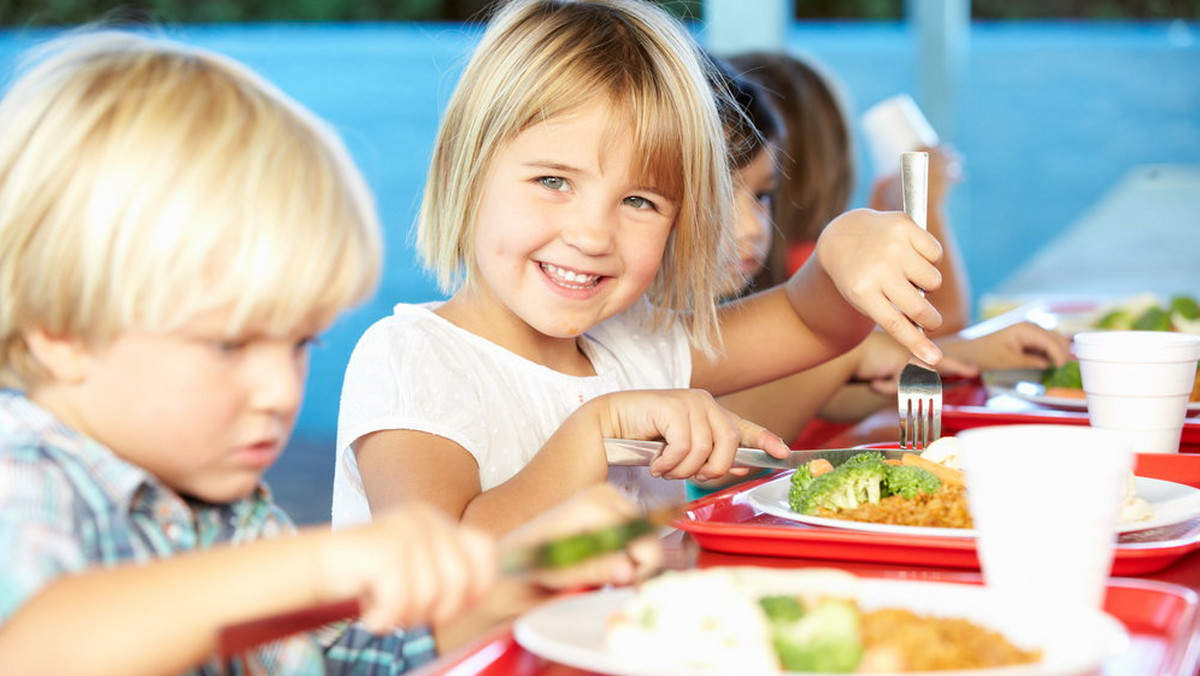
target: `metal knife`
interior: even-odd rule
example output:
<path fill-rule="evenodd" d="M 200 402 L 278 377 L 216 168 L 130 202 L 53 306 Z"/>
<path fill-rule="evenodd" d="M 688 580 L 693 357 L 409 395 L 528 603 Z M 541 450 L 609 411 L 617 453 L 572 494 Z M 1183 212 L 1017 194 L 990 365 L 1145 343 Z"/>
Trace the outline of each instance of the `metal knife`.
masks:
<path fill-rule="evenodd" d="M 835 467 L 854 455 L 865 452 L 881 453 L 886 458 L 900 458 L 907 451 L 899 449 L 851 448 L 815 449 L 809 450 L 793 450 L 788 458 L 782 459 L 772 456 L 762 449 L 741 447 L 736 450 L 733 466 L 742 467 L 756 467 L 778 469 L 793 469 L 813 460 L 823 458 L 829 460 Z M 666 444 L 662 441 L 633 440 L 613 438 L 605 438 L 604 443 L 609 464 L 621 466 L 645 466 L 659 456 Z"/>

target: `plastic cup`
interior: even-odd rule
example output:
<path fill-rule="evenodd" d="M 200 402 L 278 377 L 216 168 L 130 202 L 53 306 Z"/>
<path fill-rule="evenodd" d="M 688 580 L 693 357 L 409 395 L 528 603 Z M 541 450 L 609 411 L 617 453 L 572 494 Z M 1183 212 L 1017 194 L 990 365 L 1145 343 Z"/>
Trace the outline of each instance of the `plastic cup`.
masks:
<path fill-rule="evenodd" d="M 975 524 L 977 551 L 986 585 L 1008 602 L 1027 608 L 1101 608 L 1111 567 L 1120 507 L 1135 459 L 1125 438 L 1116 432 L 1074 425 L 1006 425 L 970 429 L 959 432 L 969 507 Z"/>
<path fill-rule="evenodd" d="M 939 140 L 937 134 L 912 98 L 906 94 L 898 94 L 876 104 L 862 114 L 861 121 L 867 144 L 877 175 L 884 176 L 900 171 L 900 154 L 938 145 Z"/>
<path fill-rule="evenodd" d="M 1135 453 L 1174 453 L 1179 451 L 1181 434 L 1200 356 L 1200 336 L 1166 331 L 1097 331 L 1076 334 L 1074 341 L 1092 427 L 1118 431 L 1128 438 Z"/>

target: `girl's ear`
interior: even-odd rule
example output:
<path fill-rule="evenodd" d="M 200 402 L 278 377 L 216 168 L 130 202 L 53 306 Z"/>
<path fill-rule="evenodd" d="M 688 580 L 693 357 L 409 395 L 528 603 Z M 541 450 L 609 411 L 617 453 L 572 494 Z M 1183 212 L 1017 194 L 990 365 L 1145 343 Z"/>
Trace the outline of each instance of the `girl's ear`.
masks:
<path fill-rule="evenodd" d="M 55 381 L 66 384 L 79 382 L 85 377 L 90 353 L 79 338 L 53 336 L 40 327 L 24 333 L 24 337 L 31 355 Z"/>

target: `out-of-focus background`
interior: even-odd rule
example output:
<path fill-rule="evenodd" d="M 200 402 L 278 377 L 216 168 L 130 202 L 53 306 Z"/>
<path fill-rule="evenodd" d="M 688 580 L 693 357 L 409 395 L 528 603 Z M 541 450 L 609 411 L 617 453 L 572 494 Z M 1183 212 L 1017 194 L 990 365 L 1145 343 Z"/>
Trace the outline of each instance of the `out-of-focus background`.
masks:
<path fill-rule="evenodd" d="M 908 0 L 740 0 L 681 0 L 664 3 L 717 53 L 775 43 L 819 60 L 841 78 L 856 118 L 873 103 L 900 92 L 911 93 L 940 132 L 966 158 L 966 180 L 954 193 L 951 216 L 966 262 L 977 307 L 1045 245 L 1095 208 L 1109 190 L 1136 168 L 1173 165 L 1200 169 L 1200 0 Z M 343 136 L 376 193 L 387 236 L 386 276 L 377 295 L 334 325 L 313 355 L 307 398 L 288 452 L 267 475 L 280 501 L 302 523 L 328 520 L 337 408 L 343 370 L 357 337 L 395 303 L 437 299 L 436 286 L 414 261 L 410 235 L 439 114 L 478 35 L 487 0 L 210 0 L 187 3 L 171 0 L 134 2 L 2 0 L 0 4 L 0 74 L 6 81 L 21 50 L 66 28 L 93 21 L 133 22 L 244 61 L 334 125 Z M 863 203 L 872 170 L 861 147 L 857 204 Z M 1130 230 L 1150 226 L 1135 213 L 1127 223 Z"/>

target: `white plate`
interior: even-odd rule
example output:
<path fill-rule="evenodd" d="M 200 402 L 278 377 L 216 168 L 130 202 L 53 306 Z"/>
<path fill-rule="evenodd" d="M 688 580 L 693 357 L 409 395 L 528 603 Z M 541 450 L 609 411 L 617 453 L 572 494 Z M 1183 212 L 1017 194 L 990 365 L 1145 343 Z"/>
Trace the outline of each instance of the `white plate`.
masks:
<path fill-rule="evenodd" d="M 1038 370 L 1018 370 L 986 371 L 982 378 L 987 393 L 991 396 L 1008 395 L 1032 403 L 1053 408 L 1078 411 L 1087 411 L 1086 398 L 1051 396 L 1045 395 L 1045 388 L 1040 381 L 1042 372 Z M 1189 414 L 1200 413 L 1200 402 L 1189 402 L 1187 409 Z"/>
<path fill-rule="evenodd" d="M 1098 668 L 1109 658 L 1129 649 L 1129 635 L 1121 622 L 1098 610 L 1082 609 L 1049 613 L 1043 608 L 1014 608 L 979 585 L 865 578 L 860 581 L 858 599 L 863 609 L 904 608 L 920 614 L 964 618 L 998 631 L 1015 644 L 1025 649 L 1042 648 L 1044 657 L 1039 663 L 1014 667 L 935 672 L 939 676 L 1057 676 L 1086 673 Z M 604 641 L 606 622 L 635 593 L 630 588 L 602 590 L 564 597 L 544 604 L 521 616 L 514 625 L 514 637 L 523 648 L 544 658 L 581 669 L 623 676 L 678 676 L 701 673 L 694 669 L 673 668 L 654 656 L 616 654 L 605 649 Z M 826 676 L 811 672 L 804 676 Z"/>
<path fill-rule="evenodd" d="M 852 521 L 799 514 L 790 508 L 788 502 L 791 473 L 748 490 L 745 497 L 750 504 L 762 511 L 776 516 L 805 524 L 859 531 L 917 536 L 952 537 L 975 537 L 972 529 L 924 527 Z M 1151 519 L 1119 525 L 1117 531 L 1122 534 L 1136 532 L 1182 523 L 1200 516 L 1200 490 L 1183 484 L 1151 478 L 1135 477 L 1136 494 L 1147 501 L 1153 511 Z"/>

